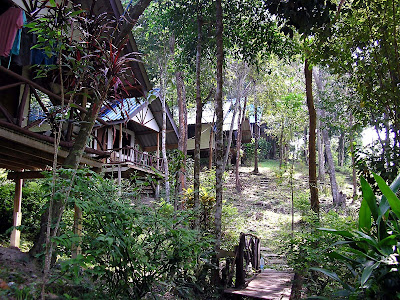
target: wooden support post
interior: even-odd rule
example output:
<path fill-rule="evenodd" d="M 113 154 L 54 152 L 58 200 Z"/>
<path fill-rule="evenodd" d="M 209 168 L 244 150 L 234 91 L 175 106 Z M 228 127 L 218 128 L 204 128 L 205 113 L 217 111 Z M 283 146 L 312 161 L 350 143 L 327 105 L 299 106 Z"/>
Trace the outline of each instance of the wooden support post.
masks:
<path fill-rule="evenodd" d="M 160 134 L 161 133 L 157 132 L 157 148 L 156 152 L 157 160 L 157 170 L 161 169 L 160 168 L 160 138 Z M 159 180 L 157 180 L 157 183 L 155 193 L 155 198 L 158 199 L 159 199 L 160 195 L 160 187 Z"/>
<path fill-rule="evenodd" d="M 82 211 L 75 203 L 74 208 L 74 225 L 73 230 L 75 235 L 79 236 L 79 238 L 81 237 L 82 233 Z M 72 258 L 76 258 L 80 253 L 81 255 L 81 249 L 80 242 L 76 243 L 73 243 L 72 246 Z"/>
<path fill-rule="evenodd" d="M 21 208 L 22 192 L 22 188 L 23 180 L 19 178 L 15 178 L 15 188 L 14 205 L 13 222 L 13 226 L 16 227 L 21 225 L 22 215 Z M 20 231 L 14 228 L 12 231 L 11 235 L 10 244 L 11 247 L 19 247 L 20 245 Z"/>
<path fill-rule="evenodd" d="M 245 237 L 245 236 L 242 232 L 240 239 L 239 245 L 237 250 L 238 252 L 236 256 L 236 278 L 235 287 L 237 288 L 242 287 L 245 283 L 245 273 L 243 261 L 244 259 Z"/>
<path fill-rule="evenodd" d="M 118 176 L 118 195 L 121 196 L 122 194 L 121 180 L 122 180 L 121 164 L 123 160 L 122 159 L 122 123 L 120 123 L 119 128 L 119 153 Z"/>

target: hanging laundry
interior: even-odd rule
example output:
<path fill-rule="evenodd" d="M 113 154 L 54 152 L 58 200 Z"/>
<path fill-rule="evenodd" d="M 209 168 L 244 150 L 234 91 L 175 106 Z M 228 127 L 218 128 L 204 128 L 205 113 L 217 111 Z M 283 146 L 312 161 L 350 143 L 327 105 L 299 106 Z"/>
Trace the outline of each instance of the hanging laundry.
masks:
<path fill-rule="evenodd" d="M 15 40 L 17 33 L 17 31 L 23 27 L 24 21 L 22 11 L 20 8 L 10 7 L 7 11 L 0 15 L 0 55 L 5 57 L 9 56 Z"/>
<path fill-rule="evenodd" d="M 12 49 L 11 50 L 11 54 L 15 55 L 19 55 L 21 42 L 21 36 L 22 28 L 19 28 L 17 32 L 15 38 Z M 26 12 L 22 11 L 23 23 L 23 25 L 26 25 L 27 22 L 25 13 Z"/>

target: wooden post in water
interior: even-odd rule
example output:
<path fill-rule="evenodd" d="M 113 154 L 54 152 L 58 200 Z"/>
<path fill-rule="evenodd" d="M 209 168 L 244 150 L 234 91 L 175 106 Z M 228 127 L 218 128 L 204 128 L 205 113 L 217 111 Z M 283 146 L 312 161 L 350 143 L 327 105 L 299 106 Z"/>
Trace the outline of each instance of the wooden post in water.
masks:
<path fill-rule="evenodd" d="M 22 191 L 23 179 L 19 178 L 15 178 L 15 193 L 14 200 L 13 221 L 13 226 L 16 227 L 21 225 L 22 215 L 21 209 Z M 14 228 L 12 231 L 10 241 L 10 246 L 13 247 L 19 247 L 20 245 L 20 231 Z"/>

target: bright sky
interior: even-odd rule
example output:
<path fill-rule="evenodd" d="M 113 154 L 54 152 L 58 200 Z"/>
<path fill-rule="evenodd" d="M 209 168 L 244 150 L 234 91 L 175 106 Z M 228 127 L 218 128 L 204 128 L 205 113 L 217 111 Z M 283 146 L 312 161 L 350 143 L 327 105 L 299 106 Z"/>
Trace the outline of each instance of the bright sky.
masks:
<path fill-rule="evenodd" d="M 363 146 L 366 146 L 372 142 L 378 139 L 378 136 L 374 128 L 370 127 L 365 129 L 364 129 L 362 133 L 362 140 Z"/>

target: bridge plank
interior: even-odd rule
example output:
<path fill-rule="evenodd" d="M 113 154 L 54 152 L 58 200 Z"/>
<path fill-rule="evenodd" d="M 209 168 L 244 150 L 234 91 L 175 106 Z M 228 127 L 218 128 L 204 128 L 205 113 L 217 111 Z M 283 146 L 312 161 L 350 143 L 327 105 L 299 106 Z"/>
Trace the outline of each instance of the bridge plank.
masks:
<path fill-rule="evenodd" d="M 283 272 L 270 269 L 269 270 L 265 270 L 257 275 L 244 289 L 237 289 L 231 288 L 224 291 L 225 293 L 230 294 L 245 296 L 257 299 L 267 299 L 271 300 L 278 299 L 289 299 L 291 290 L 291 282 L 293 278 L 293 274 L 288 272 Z"/>

